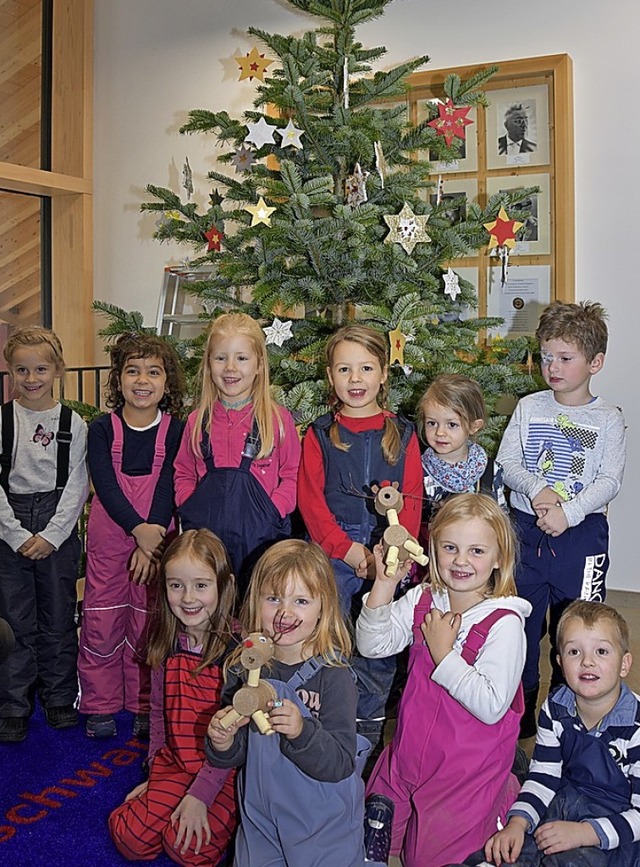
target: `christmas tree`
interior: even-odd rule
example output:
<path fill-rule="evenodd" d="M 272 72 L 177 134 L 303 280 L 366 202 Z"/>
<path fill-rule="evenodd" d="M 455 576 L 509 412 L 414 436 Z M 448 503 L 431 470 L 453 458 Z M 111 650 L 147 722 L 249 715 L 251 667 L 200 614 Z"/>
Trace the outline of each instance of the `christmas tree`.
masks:
<path fill-rule="evenodd" d="M 461 372 L 481 382 L 492 419 L 485 432 L 485 445 L 494 446 L 505 420 L 494 409 L 500 395 L 531 392 L 535 384 L 522 365 L 529 349 L 525 338 L 488 347 L 483 335 L 500 320 L 473 317 L 477 303 L 474 287 L 455 275 L 455 259 L 488 244 L 486 225 L 500 219 L 500 208 L 528 196 L 531 189 L 492 197 L 484 209 L 472 202 L 462 223 L 453 221 L 450 203 L 429 205 L 434 186 L 430 165 L 418 156 L 427 153 L 439 160 L 455 159 L 465 132 L 469 107 L 486 101 L 480 89 L 493 69 L 464 82 L 452 75 L 445 82 L 446 101 L 434 105 L 430 118 L 417 125 L 409 124 L 404 98 L 407 76 L 429 61 L 425 55 L 385 71 L 373 71 L 386 49 L 364 47 L 356 40 L 356 27 L 381 15 L 392 0 L 287 0 L 291 5 L 319 19 L 321 26 L 298 37 L 272 34 L 251 27 L 248 32 L 260 45 L 238 60 L 241 78 L 256 80 L 255 108 L 236 120 L 227 113 L 193 110 L 180 132 L 210 135 L 227 149 L 217 158 L 223 170 L 208 173 L 213 187 L 206 212 L 191 201 L 192 185 L 188 164 L 183 175 L 187 201 L 173 191 L 152 184 L 146 188 L 155 199 L 141 207 L 160 213 L 156 238 L 181 241 L 193 248 L 192 268 L 211 263 L 212 275 L 191 285 L 210 315 L 237 308 L 261 321 L 268 337 L 275 397 L 289 408 L 303 427 L 327 409 L 323 349 L 329 334 L 355 318 L 389 334 L 392 363 L 391 408 L 412 416 L 418 398 L 439 372 Z M 200 349 L 189 349 L 191 369 Z M 117 318 L 118 310 L 96 305 Z"/>

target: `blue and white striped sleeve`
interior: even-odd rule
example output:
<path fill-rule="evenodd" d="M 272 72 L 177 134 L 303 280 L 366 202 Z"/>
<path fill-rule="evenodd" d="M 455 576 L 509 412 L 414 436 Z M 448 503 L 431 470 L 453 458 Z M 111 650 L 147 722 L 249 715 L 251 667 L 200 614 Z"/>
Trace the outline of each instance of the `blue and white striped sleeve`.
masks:
<path fill-rule="evenodd" d="M 630 783 L 631 799 L 631 808 L 604 818 L 587 819 L 594 829 L 600 841 L 600 845 L 603 850 L 610 850 L 622 845 L 640 840 L 640 727 L 636 726 L 634 733 L 630 739 L 613 740 L 609 746 L 616 746 L 616 752 L 626 757 L 621 768 L 628 778 Z"/>

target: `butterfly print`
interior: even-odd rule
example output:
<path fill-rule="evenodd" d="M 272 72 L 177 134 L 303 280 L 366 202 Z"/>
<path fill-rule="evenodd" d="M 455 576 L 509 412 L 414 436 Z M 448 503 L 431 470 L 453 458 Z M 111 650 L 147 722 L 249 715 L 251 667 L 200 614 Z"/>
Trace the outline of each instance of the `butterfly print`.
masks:
<path fill-rule="evenodd" d="M 41 443 L 45 449 L 51 443 L 54 438 L 54 432 L 52 431 L 47 432 L 42 424 L 38 424 L 35 432 L 32 439 L 33 443 L 41 442 Z"/>

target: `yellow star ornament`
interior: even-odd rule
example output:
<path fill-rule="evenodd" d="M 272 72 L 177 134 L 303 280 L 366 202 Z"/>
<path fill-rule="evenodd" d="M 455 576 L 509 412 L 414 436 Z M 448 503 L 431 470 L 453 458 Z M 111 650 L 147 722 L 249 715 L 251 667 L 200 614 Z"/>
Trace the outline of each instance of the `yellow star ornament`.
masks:
<path fill-rule="evenodd" d="M 275 207 L 271 207 L 266 204 L 263 197 L 261 196 L 257 204 L 244 206 L 244 209 L 251 213 L 252 217 L 251 225 L 252 227 L 260 223 L 263 223 L 268 226 L 272 225 L 270 216 L 276 209 Z"/>
<path fill-rule="evenodd" d="M 390 348 L 390 355 L 389 364 L 391 365 L 397 361 L 401 367 L 404 365 L 404 349 L 406 342 L 406 337 L 401 331 L 400 327 L 397 327 L 388 333 Z"/>
<path fill-rule="evenodd" d="M 259 53 L 255 45 L 246 56 L 235 56 L 234 59 L 239 64 L 241 72 L 239 81 L 255 78 L 264 83 L 264 74 L 268 66 L 275 61 L 265 59 L 265 55 Z"/>

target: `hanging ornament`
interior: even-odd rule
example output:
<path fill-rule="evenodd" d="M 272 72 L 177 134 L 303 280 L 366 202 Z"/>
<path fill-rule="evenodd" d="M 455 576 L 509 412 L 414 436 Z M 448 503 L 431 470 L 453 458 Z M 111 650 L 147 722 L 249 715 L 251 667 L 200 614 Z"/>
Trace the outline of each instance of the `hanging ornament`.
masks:
<path fill-rule="evenodd" d="M 509 218 L 503 206 L 502 206 L 495 221 L 483 225 L 490 235 L 488 247 L 489 251 L 495 248 L 501 263 L 501 286 L 505 285 L 507 281 L 509 254 L 509 251 L 514 248 L 516 243 L 515 236 L 517 232 L 523 225 L 523 223 Z"/>
<path fill-rule="evenodd" d="M 449 267 L 444 275 L 445 288 L 444 293 L 450 296 L 451 300 L 455 302 L 457 296 L 461 291 L 459 284 L 459 275 L 453 271 L 451 267 Z"/>
<path fill-rule="evenodd" d="M 247 127 L 249 131 L 244 140 L 246 142 L 255 144 L 256 148 L 259 149 L 264 145 L 269 144 L 275 144 L 274 133 L 276 128 L 266 123 L 265 117 L 261 117 L 259 121 L 248 123 Z"/>
<path fill-rule="evenodd" d="M 429 121 L 427 125 L 434 128 L 438 135 L 442 135 L 445 139 L 447 145 L 450 146 L 455 136 L 465 141 L 466 135 L 466 126 L 474 122 L 466 116 L 471 109 L 471 106 L 459 107 L 455 107 L 450 97 L 443 105 L 441 102 L 438 106 L 439 117 Z"/>
<path fill-rule="evenodd" d="M 512 250 L 516 243 L 515 236 L 517 232 L 523 225 L 523 223 L 509 218 L 503 206 L 499 210 L 497 218 L 493 221 L 483 225 L 490 235 L 488 249 L 491 250 L 495 247 L 506 246 Z"/>
<path fill-rule="evenodd" d="M 349 108 L 349 62 L 346 56 L 343 63 L 343 100 L 344 108 L 347 109 Z"/>
<path fill-rule="evenodd" d="M 239 82 L 248 79 L 251 81 L 255 78 L 262 82 L 264 81 L 264 74 L 266 70 L 274 61 L 265 59 L 265 55 L 259 53 L 255 45 L 250 52 L 245 56 L 235 56 L 234 58 L 239 65 L 241 72 Z"/>
<path fill-rule="evenodd" d="M 385 181 L 385 176 L 387 172 L 387 167 L 381 143 L 379 140 L 374 142 L 374 149 L 376 169 L 381 181 L 381 188 L 384 189 Z"/>
<path fill-rule="evenodd" d="M 263 327 L 267 344 L 275 344 L 281 348 L 285 341 L 293 337 L 292 330 L 292 320 L 284 322 L 275 317 L 271 326 Z"/>
<path fill-rule="evenodd" d="M 370 173 L 362 170 L 359 161 L 355 165 L 353 174 L 348 176 L 345 181 L 346 203 L 354 208 L 367 201 L 366 179 Z"/>
<path fill-rule="evenodd" d="M 441 174 L 438 178 L 436 190 L 436 206 L 440 205 L 442 201 L 444 190 L 444 181 Z"/>
<path fill-rule="evenodd" d="M 245 210 L 252 214 L 252 218 L 251 225 L 252 227 L 261 223 L 262 223 L 270 227 L 271 223 L 270 215 L 277 209 L 274 207 L 268 206 L 261 195 L 258 202 L 256 205 L 248 205 L 244 206 Z"/>
<path fill-rule="evenodd" d="M 407 339 L 398 326 L 388 334 L 390 346 L 390 355 L 389 364 L 392 365 L 395 361 L 402 367 L 404 364 L 404 349 Z"/>
<path fill-rule="evenodd" d="M 411 365 L 405 364 L 407 365 L 402 365 L 402 369 L 406 377 L 409 377 L 413 371 L 413 366 Z"/>
<path fill-rule="evenodd" d="M 385 243 L 399 243 L 407 253 L 411 254 L 416 244 L 420 242 L 427 242 L 431 241 L 425 227 L 430 215 L 416 215 L 406 201 L 398 215 L 383 215 L 384 220 L 391 230 L 385 238 Z"/>
<path fill-rule="evenodd" d="M 242 145 L 235 153 L 235 154 L 230 163 L 235 166 L 236 173 L 239 173 L 250 170 L 255 160 L 254 156 L 251 150 Z"/>
<path fill-rule="evenodd" d="M 210 203 L 212 207 L 216 207 L 221 205 L 224 197 L 220 194 L 218 189 L 216 188 L 209 196 Z"/>
<path fill-rule="evenodd" d="M 282 137 L 281 147 L 292 146 L 297 149 L 302 149 L 303 147 L 301 140 L 301 136 L 304 134 L 304 130 L 297 128 L 290 119 L 287 125 L 284 129 L 275 131 Z"/>
<path fill-rule="evenodd" d="M 182 171 L 183 187 L 187 194 L 187 199 L 189 201 L 194 192 L 192 171 L 189 162 L 188 158 L 186 156 Z"/>
<path fill-rule="evenodd" d="M 224 237 L 224 233 L 221 231 L 214 225 L 207 231 L 203 233 L 208 242 L 207 251 L 209 252 L 213 251 L 220 252 L 221 248 L 221 242 Z"/>

